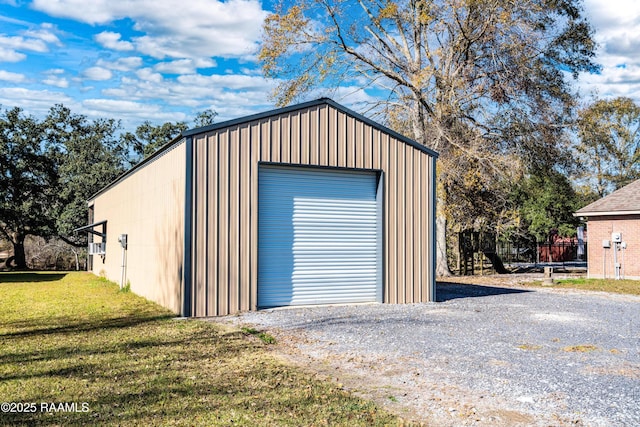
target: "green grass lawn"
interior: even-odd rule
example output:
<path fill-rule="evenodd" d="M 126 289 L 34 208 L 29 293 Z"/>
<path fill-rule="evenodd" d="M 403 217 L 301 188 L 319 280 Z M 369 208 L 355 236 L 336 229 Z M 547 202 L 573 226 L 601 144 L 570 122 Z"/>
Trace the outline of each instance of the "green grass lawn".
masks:
<path fill-rule="evenodd" d="M 584 290 L 610 292 L 624 294 L 640 295 L 640 281 L 628 280 L 598 279 L 574 278 L 576 279 L 560 279 L 554 280 L 554 287 L 562 287 L 579 289 Z"/>
<path fill-rule="evenodd" d="M 36 412 L 10 413 L 4 404 L 0 416 L 0 425 L 204 425 L 398 425 L 401 420 L 374 405 L 337 388 L 335 384 L 321 380 L 283 363 L 269 354 L 270 335 L 260 336 L 259 331 L 227 329 L 214 323 L 195 320 L 176 320 L 170 312 L 131 293 L 121 292 L 117 285 L 87 273 L 0 273 L 0 402 L 13 402 L 12 408 Z"/>

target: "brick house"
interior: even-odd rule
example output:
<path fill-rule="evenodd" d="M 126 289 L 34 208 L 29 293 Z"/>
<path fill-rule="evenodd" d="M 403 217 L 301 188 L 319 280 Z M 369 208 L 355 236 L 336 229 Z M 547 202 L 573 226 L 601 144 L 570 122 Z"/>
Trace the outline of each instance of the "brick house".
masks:
<path fill-rule="evenodd" d="M 637 180 L 601 199 L 586 206 L 575 212 L 573 216 L 586 217 L 590 243 L 587 249 L 588 255 L 588 278 L 620 278 L 640 280 L 640 180 Z"/>

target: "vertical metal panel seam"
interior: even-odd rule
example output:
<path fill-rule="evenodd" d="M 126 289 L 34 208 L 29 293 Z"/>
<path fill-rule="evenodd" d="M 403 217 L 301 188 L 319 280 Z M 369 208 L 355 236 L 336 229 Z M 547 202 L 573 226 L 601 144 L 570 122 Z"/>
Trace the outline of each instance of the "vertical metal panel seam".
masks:
<path fill-rule="evenodd" d="M 185 147 L 186 154 L 185 177 L 185 199 L 184 222 L 183 270 L 182 299 L 182 316 L 187 317 L 191 317 L 191 298 L 192 276 L 192 244 L 193 202 L 193 141 L 191 136 L 186 138 Z"/>
<path fill-rule="evenodd" d="M 213 223 L 212 225 L 215 229 L 215 239 L 211 239 L 210 245 L 211 244 L 215 245 L 215 259 L 213 261 L 216 266 L 213 284 L 209 284 L 209 286 L 213 286 L 214 297 L 215 296 L 212 309 L 214 315 L 218 316 L 219 298 L 220 294 L 218 281 L 219 275 L 218 268 L 218 261 L 220 252 L 219 243 L 219 223 L 218 218 L 220 210 L 219 197 L 219 185 L 220 179 L 219 175 L 220 171 L 219 158 L 220 132 L 216 132 L 214 142 L 215 146 L 213 147 L 215 154 L 216 165 L 215 166 L 215 188 L 212 189 L 214 193 L 209 202 L 210 203 L 215 203 L 215 217 L 212 219 Z"/>
<path fill-rule="evenodd" d="M 218 315 L 226 315 L 228 310 L 229 287 L 228 258 L 229 226 L 228 228 L 229 205 L 228 201 L 229 197 L 228 193 L 229 187 L 229 129 L 227 128 L 221 133 L 219 143 L 219 163 L 222 167 L 219 173 L 218 192 L 219 207 L 218 212 L 218 225 L 219 229 L 218 242 L 219 240 L 218 253 L 219 262 L 218 275 L 219 278 L 218 287 L 219 296 L 218 301 Z M 227 186 L 226 190 L 222 187 Z M 222 155 L 224 152 L 224 159 Z"/>
<path fill-rule="evenodd" d="M 240 191 L 242 195 L 239 212 L 241 217 L 240 226 L 241 245 L 240 260 L 240 282 L 241 290 L 239 304 L 240 311 L 245 311 L 249 309 L 250 295 L 250 218 L 250 197 L 251 193 L 250 178 L 250 165 L 251 161 L 250 144 L 251 123 L 247 123 L 244 132 L 240 134 L 241 139 L 240 154 L 240 166 L 239 170 L 240 176 Z"/>
<path fill-rule="evenodd" d="M 199 169 L 197 162 L 197 139 L 192 140 L 192 177 L 192 189 L 193 199 L 191 232 L 192 246 L 192 281 L 190 297 L 191 310 L 193 318 L 198 316 L 197 296 L 198 290 L 198 246 L 199 242 L 198 237 L 198 216 L 199 198 L 197 186 L 197 177 Z"/>
<path fill-rule="evenodd" d="M 407 145 L 404 145 L 403 150 L 405 151 L 404 158 L 404 171 L 405 191 L 406 195 L 405 202 L 405 261 L 406 268 L 405 275 L 405 302 L 414 303 L 415 299 L 414 292 L 415 286 L 413 270 L 414 266 L 414 261 L 413 244 L 415 237 L 414 231 L 413 198 L 413 149 Z"/>
<path fill-rule="evenodd" d="M 298 163 L 303 164 L 305 164 L 302 157 L 303 131 L 303 125 L 302 121 L 303 119 L 302 114 L 302 110 L 297 110 L 296 114 L 298 118 L 298 135 L 297 142 L 298 146 L 297 150 L 298 154 Z"/>
<path fill-rule="evenodd" d="M 436 181 L 436 158 L 434 155 L 431 159 L 431 182 L 429 187 L 431 190 L 431 221 L 432 227 L 430 239 L 431 238 L 429 246 L 431 254 L 430 278 L 429 291 L 429 301 L 436 301 L 436 278 L 435 274 L 436 268 L 436 253 L 435 249 L 436 241 L 436 215 L 437 205 L 436 207 L 437 199 L 436 192 L 437 188 Z"/>
<path fill-rule="evenodd" d="M 381 170 L 378 175 L 378 198 L 377 202 L 378 206 L 378 222 L 379 226 L 378 235 L 378 249 L 380 250 L 378 267 L 379 269 L 378 273 L 379 277 L 379 291 L 380 293 L 378 302 L 382 304 L 385 300 L 385 291 L 386 263 L 385 242 L 387 237 L 385 224 L 386 220 L 385 213 L 386 192 L 384 190 L 386 176 L 385 175 L 385 171 Z"/>
<path fill-rule="evenodd" d="M 349 154 L 350 149 L 349 145 L 350 141 L 350 127 L 349 125 L 350 121 L 350 117 L 345 114 L 344 138 L 345 158 L 345 162 L 344 167 L 349 167 Z"/>
<path fill-rule="evenodd" d="M 209 286 L 208 282 L 209 266 L 209 243 L 207 238 L 209 231 L 209 205 L 210 201 L 209 182 L 210 167 L 209 156 L 209 144 L 206 135 L 203 139 L 205 145 L 204 150 L 205 165 L 204 176 L 200 177 L 200 180 L 204 182 L 204 199 L 205 203 L 204 212 L 204 229 L 202 234 L 204 241 L 205 261 L 203 278 L 205 278 L 203 286 L 204 286 L 204 298 L 205 316 L 209 316 Z"/>
<path fill-rule="evenodd" d="M 237 287 L 238 289 L 236 307 L 236 311 L 242 311 L 242 300 L 244 295 L 243 288 L 243 249 L 243 242 L 244 238 L 242 218 L 243 198 L 244 198 L 243 189 L 243 145 L 243 128 L 246 124 L 238 127 L 238 165 L 237 172 L 238 176 L 237 187 L 238 191 L 237 218 L 238 223 L 237 230 L 237 250 L 238 258 L 237 262 L 238 266 L 237 273 Z"/>
<path fill-rule="evenodd" d="M 229 216 L 230 226 L 234 222 L 233 229 L 233 233 L 236 240 L 232 240 L 231 232 L 229 236 L 229 246 L 230 252 L 233 251 L 233 257 L 230 257 L 230 274 L 231 278 L 236 277 L 230 284 L 234 289 L 234 293 L 233 298 L 230 298 L 228 313 L 239 311 L 240 293 L 241 288 L 240 281 L 240 248 L 241 244 L 240 231 L 241 226 L 240 221 L 240 203 L 241 199 L 240 176 L 241 150 L 240 146 L 241 138 L 241 125 L 235 126 L 235 136 L 230 142 L 234 146 L 231 151 L 230 162 L 230 173 L 234 169 L 234 176 L 229 180 L 230 190 L 230 201 L 233 200 L 230 204 Z M 235 265 L 231 265 L 231 260 L 234 260 Z M 235 159 L 232 160 L 233 153 L 235 153 Z M 231 199 L 232 191 L 233 190 L 233 199 Z M 231 184 L 233 181 L 234 185 L 233 188 Z"/>
<path fill-rule="evenodd" d="M 321 143 L 322 145 L 321 136 L 321 115 L 322 109 L 319 107 L 317 107 L 317 111 L 316 120 L 317 121 L 316 126 L 317 150 L 316 157 L 318 164 L 322 163 L 322 158 L 321 154 L 322 150 Z"/>
<path fill-rule="evenodd" d="M 247 249 L 248 263 L 248 285 L 247 283 L 248 288 L 247 301 L 248 310 L 252 311 L 252 297 L 253 293 L 252 284 L 252 258 L 253 254 L 251 241 L 253 241 L 252 236 L 252 206 L 254 202 L 252 197 L 253 191 L 252 183 L 253 171 L 254 166 L 252 161 L 253 159 L 253 147 L 252 132 L 253 126 L 249 124 L 247 137 L 248 151 L 248 170 L 246 171 L 248 182 L 248 189 L 249 193 L 248 200 L 248 228 L 247 232 L 249 237 L 249 244 Z"/>
<path fill-rule="evenodd" d="M 232 153 L 231 144 L 231 129 L 227 127 L 226 132 L 227 135 L 226 140 L 227 149 L 226 166 L 227 177 L 226 184 L 226 193 L 227 195 L 225 215 L 225 225 L 227 229 L 226 240 L 224 243 L 225 247 L 224 249 L 226 253 L 226 274 L 224 278 L 226 282 L 224 285 L 226 288 L 226 297 L 224 303 L 224 315 L 229 314 L 231 287 L 230 281 L 229 280 L 231 275 L 230 270 L 230 261 L 231 257 L 230 250 L 231 232 L 230 228 L 231 212 L 231 159 Z"/>

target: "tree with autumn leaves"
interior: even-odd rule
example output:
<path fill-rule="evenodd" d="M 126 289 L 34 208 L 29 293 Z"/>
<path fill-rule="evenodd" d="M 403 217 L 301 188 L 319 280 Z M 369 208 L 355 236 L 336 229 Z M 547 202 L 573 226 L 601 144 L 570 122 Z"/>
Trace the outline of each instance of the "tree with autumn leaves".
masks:
<path fill-rule="evenodd" d="M 259 55 L 265 75 L 278 79 L 279 85 L 274 95 L 278 104 L 285 105 L 310 94 L 342 87 L 351 87 L 372 92 L 380 101 L 372 108 L 390 119 L 388 124 L 397 129 L 408 130 L 413 139 L 439 152 L 437 235 L 438 274 L 448 274 L 445 231 L 451 227 L 496 226 L 508 210 L 510 184 L 527 175 L 553 169 L 567 158 L 570 141 L 567 134 L 577 101 L 568 81 L 582 72 L 596 70 L 593 30 L 585 18 L 580 0 L 422 0 L 392 1 L 304 0 L 282 4 L 265 21 L 262 48 Z"/>
<path fill-rule="evenodd" d="M 640 107 L 631 99 L 624 96 L 609 100 L 595 100 L 580 111 L 577 127 L 580 142 L 576 147 L 579 160 L 582 166 L 579 175 L 590 187 L 595 188 L 598 196 L 602 197 L 614 190 L 618 189 L 635 180 L 640 179 Z"/>

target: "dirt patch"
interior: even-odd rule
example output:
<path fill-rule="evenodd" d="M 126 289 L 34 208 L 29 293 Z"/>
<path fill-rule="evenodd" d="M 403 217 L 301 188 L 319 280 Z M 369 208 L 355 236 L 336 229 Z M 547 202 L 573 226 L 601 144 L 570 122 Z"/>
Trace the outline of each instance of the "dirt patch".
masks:
<path fill-rule="evenodd" d="M 521 273 L 519 274 L 508 274 L 502 275 L 498 274 L 484 275 L 460 276 L 443 277 L 438 279 L 438 283 L 446 285 L 447 283 L 458 284 L 488 285 L 490 286 L 525 287 L 532 282 L 538 281 L 542 282 L 544 278 L 544 273 Z M 560 273 L 553 275 L 554 279 L 560 279 L 584 277 L 584 273 Z"/>
<path fill-rule="evenodd" d="M 578 425 L 575 420 L 562 419 L 553 413 L 543 419 L 521 411 L 509 409 L 509 403 L 497 396 L 489 394 L 479 394 L 465 387 L 448 382 L 444 376 L 433 373 L 426 377 L 418 365 L 425 363 L 411 358 L 396 360 L 380 356 L 368 356 L 336 353 L 331 351 L 330 344 L 317 342 L 297 334 L 293 335 L 284 331 L 273 333 L 280 344 L 272 349 L 279 357 L 296 366 L 325 380 L 333 381 L 340 388 L 352 392 L 361 397 L 372 400 L 403 418 L 410 425 L 422 425 L 450 427 L 458 426 L 499 427 L 547 425 Z M 503 366 L 509 363 L 495 360 L 491 362 Z M 413 365 L 418 369 L 406 369 Z"/>
<path fill-rule="evenodd" d="M 599 375 L 610 375 L 621 376 L 631 378 L 636 380 L 640 380 L 640 365 L 636 365 L 631 363 L 623 363 L 615 366 L 590 366 L 585 368 L 586 372 Z"/>

